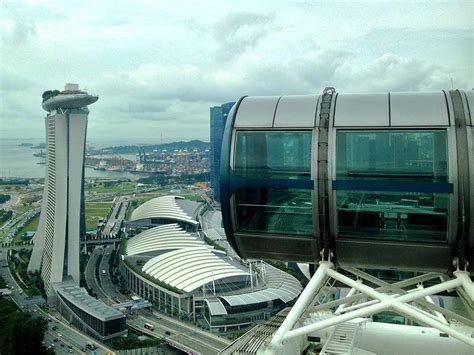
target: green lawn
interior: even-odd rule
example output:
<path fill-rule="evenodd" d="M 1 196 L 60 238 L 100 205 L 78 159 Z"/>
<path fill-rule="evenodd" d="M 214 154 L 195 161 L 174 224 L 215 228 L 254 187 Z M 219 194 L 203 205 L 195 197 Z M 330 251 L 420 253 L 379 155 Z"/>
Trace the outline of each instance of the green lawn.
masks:
<path fill-rule="evenodd" d="M 98 202 L 86 202 L 85 206 L 86 222 L 86 229 L 95 229 L 100 218 L 106 218 L 112 206 L 112 201 L 104 202 L 103 200 Z"/>
<path fill-rule="evenodd" d="M 11 207 L 11 209 L 15 211 L 20 214 L 22 214 L 30 210 L 35 208 L 35 206 L 34 206 L 30 204 L 30 205 L 19 203 L 20 204 Z"/>
<path fill-rule="evenodd" d="M 119 182 L 109 185 L 107 185 L 103 183 L 99 183 L 92 185 L 93 184 L 88 185 L 87 189 L 89 192 L 102 193 L 110 192 L 116 194 L 125 194 L 134 192 L 136 188 L 136 183 L 134 182 Z"/>
<path fill-rule="evenodd" d="M 0 185 L 0 192 L 7 193 L 14 191 L 15 192 L 23 193 L 27 192 L 29 188 L 28 189 L 27 185 Z"/>
<path fill-rule="evenodd" d="M 26 241 L 23 238 L 26 232 L 30 232 L 30 231 L 34 232 L 37 230 L 39 221 L 39 214 L 33 218 L 22 228 L 18 231 L 13 240 L 13 243 Z"/>
<path fill-rule="evenodd" d="M 1 226 L 9 221 L 12 217 L 13 213 L 12 211 L 8 211 L 1 209 L 0 210 L 0 226 Z"/>

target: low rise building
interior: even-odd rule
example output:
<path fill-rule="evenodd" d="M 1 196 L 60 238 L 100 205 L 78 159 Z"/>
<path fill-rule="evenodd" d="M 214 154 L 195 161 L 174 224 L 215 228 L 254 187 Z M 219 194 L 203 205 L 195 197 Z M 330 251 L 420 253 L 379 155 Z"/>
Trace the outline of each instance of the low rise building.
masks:
<path fill-rule="evenodd" d="M 126 316 L 121 312 L 90 296 L 84 288 L 77 286 L 72 279 L 66 279 L 65 281 L 53 284 L 54 291 L 56 292 L 58 301 L 58 309 L 63 316 L 69 321 L 85 332 L 102 341 L 108 340 L 113 338 L 127 334 L 126 321 Z"/>

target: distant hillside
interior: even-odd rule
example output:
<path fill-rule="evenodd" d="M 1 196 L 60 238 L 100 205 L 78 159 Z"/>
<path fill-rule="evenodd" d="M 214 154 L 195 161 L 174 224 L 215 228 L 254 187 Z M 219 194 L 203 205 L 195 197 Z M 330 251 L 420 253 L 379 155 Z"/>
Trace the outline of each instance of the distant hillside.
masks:
<path fill-rule="evenodd" d="M 183 141 L 168 143 L 153 145 L 133 145 L 121 146 L 107 147 L 101 149 L 103 153 L 126 154 L 133 154 L 139 151 L 145 150 L 145 152 L 150 152 L 154 150 L 192 150 L 196 149 L 202 151 L 210 148 L 210 143 L 197 140 L 192 140 L 187 142 Z"/>

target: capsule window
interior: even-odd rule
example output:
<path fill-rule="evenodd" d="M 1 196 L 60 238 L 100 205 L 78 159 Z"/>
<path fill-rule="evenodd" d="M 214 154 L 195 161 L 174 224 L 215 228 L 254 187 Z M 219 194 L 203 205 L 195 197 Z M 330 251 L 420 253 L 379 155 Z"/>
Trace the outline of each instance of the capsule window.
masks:
<path fill-rule="evenodd" d="M 427 131 L 338 131 L 336 135 L 336 179 L 333 183 L 333 188 L 336 192 L 336 203 L 339 233 L 340 238 L 352 238 L 445 243 L 447 239 L 448 225 L 449 195 L 453 190 L 452 184 L 448 183 L 447 136 L 446 131 L 440 130 Z"/>
<path fill-rule="evenodd" d="M 238 232 L 250 232 L 292 235 L 313 235 L 314 232 L 312 218 L 312 213 L 311 190 L 295 189 L 246 188 L 241 188 L 235 192 L 235 200 L 237 228 Z"/>
<path fill-rule="evenodd" d="M 234 172 L 241 177 L 253 179 L 296 179 L 311 180 L 311 139 L 312 135 L 311 131 L 296 131 L 286 132 L 272 131 L 273 132 L 264 131 L 254 132 L 241 131 L 236 133 L 236 140 L 234 156 Z"/>

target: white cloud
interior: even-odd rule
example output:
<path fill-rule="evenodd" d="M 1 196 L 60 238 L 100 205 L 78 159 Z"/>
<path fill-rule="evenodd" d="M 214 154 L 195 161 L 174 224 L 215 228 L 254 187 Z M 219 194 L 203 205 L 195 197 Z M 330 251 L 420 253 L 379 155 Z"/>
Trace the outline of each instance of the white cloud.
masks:
<path fill-rule="evenodd" d="M 365 92 L 390 91 L 427 91 L 434 90 L 449 89 L 451 84 L 450 80 L 456 74 L 446 68 L 435 65 L 426 61 L 406 58 L 390 53 L 386 53 L 379 57 L 367 63 L 345 63 L 338 68 L 335 73 L 335 81 L 340 84 L 342 88 L 351 91 Z M 458 77 L 460 87 L 465 87 L 469 83 L 463 78 Z"/>
<path fill-rule="evenodd" d="M 214 26 L 214 36 L 218 44 L 216 52 L 217 60 L 226 62 L 233 59 L 236 56 L 254 48 L 260 39 L 275 28 L 273 24 L 274 18 L 274 14 L 263 14 L 251 12 L 238 12 L 230 13 Z"/>
<path fill-rule="evenodd" d="M 374 3 L 369 6 L 350 3 L 327 3 L 323 11 L 312 2 L 258 2 L 242 1 L 235 3 L 214 2 L 200 3 L 189 2 L 174 4 L 165 1 L 123 2 L 81 0 L 62 3 L 55 1 L 29 2 L 3 2 L 0 23 L 2 31 L 2 64 L 0 72 L 0 128 L 2 135 L 17 136 L 26 134 L 42 137 L 44 132 L 40 99 L 42 91 L 53 88 L 62 88 L 65 82 L 75 81 L 101 97 L 91 108 L 88 136 L 97 139 L 108 136 L 154 138 L 160 132 L 170 139 L 209 139 L 209 106 L 235 100 L 244 95 L 267 95 L 320 93 L 325 86 L 334 86 L 341 92 L 413 90 L 437 90 L 450 87 L 452 77 L 457 87 L 474 88 L 472 65 L 474 55 L 472 5 L 463 2 L 400 4 Z"/>

